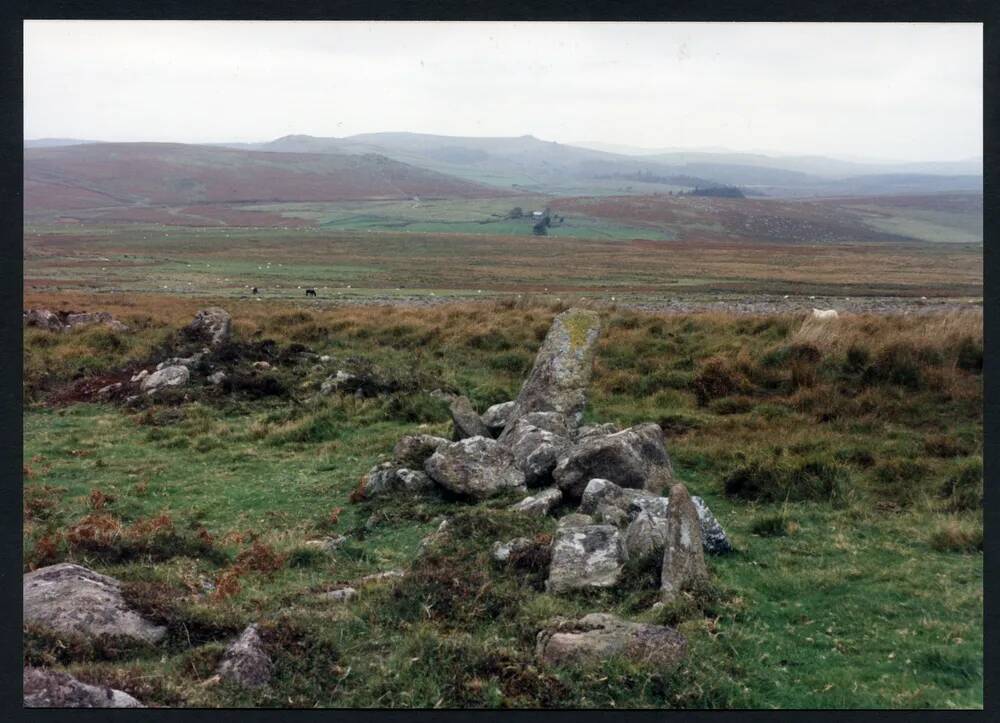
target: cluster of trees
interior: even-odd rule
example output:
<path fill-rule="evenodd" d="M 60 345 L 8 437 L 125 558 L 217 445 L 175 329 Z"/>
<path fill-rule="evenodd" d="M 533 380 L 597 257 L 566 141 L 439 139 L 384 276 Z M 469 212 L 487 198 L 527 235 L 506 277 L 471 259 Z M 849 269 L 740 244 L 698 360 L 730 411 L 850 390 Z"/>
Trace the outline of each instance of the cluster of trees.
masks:
<path fill-rule="evenodd" d="M 706 188 L 695 188 L 689 191 L 680 193 L 677 195 L 729 198 L 745 198 L 746 196 L 740 188 L 733 186 L 715 186 Z"/>

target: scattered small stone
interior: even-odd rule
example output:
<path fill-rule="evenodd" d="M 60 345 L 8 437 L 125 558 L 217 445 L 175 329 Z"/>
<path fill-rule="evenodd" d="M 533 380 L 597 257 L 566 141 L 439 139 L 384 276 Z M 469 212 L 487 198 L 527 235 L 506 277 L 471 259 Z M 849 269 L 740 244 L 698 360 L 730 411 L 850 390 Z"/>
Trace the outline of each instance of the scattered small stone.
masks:
<path fill-rule="evenodd" d="M 531 547 L 532 543 L 528 538 L 522 537 L 518 537 L 506 542 L 495 541 L 491 550 L 491 556 L 493 560 L 499 563 L 505 563 L 509 560 L 511 555 L 522 551 Z"/>
<path fill-rule="evenodd" d="M 363 585 L 368 584 L 382 582 L 387 580 L 396 579 L 404 577 L 405 573 L 400 570 L 390 570 L 381 572 L 369 574 L 360 578 L 359 583 Z"/>
<path fill-rule="evenodd" d="M 141 708 L 145 706 L 132 696 L 122 691 L 103 686 L 97 686 L 84 683 L 65 673 L 42 668 L 25 667 L 23 671 L 23 706 L 30 708 Z"/>
<path fill-rule="evenodd" d="M 252 624 L 232 643 L 226 648 L 217 673 L 222 679 L 231 681 L 244 688 L 257 688 L 267 684 L 271 678 L 273 670 L 273 664 L 266 652 L 256 624 Z"/>
<path fill-rule="evenodd" d="M 149 370 L 143 369 L 131 377 L 130 381 L 134 383 L 140 382 L 148 376 L 149 376 Z"/>
<path fill-rule="evenodd" d="M 316 540 L 309 540 L 304 543 L 308 546 L 318 547 L 327 552 L 333 552 L 340 546 L 346 542 L 348 538 L 342 535 L 336 535 L 333 537 L 326 537 Z"/>
<path fill-rule="evenodd" d="M 227 377 L 225 372 L 221 370 L 211 373 L 207 378 L 208 382 L 213 385 L 220 385 Z"/>
<path fill-rule="evenodd" d="M 337 589 L 331 590 L 321 594 L 321 597 L 328 600 L 336 602 L 345 602 L 350 600 L 357 595 L 357 590 L 352 587 L 344 587 Z"/>
<path fill-rule="evenodd" d="M 190 379 L 190 372 L 186 366 L 168 366 L 149 375 L 142 380 L 140 389 L 148 395 L 151 395 L 162 389 L 170 387 L 178 387 L 186 385 Z"/>
<path fill-rule="evenodd" d="M 271 370 L 272 366 L 269 362 L 265 361 L 257 361 L 252 364 L 254 369 L 264 371 Z"/>

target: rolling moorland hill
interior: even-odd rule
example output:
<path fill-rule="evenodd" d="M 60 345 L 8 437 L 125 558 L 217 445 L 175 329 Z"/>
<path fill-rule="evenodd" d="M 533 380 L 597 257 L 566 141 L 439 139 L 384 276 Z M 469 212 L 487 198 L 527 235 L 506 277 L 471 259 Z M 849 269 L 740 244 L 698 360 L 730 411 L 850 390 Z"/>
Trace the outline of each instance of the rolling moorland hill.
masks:
<path fill-rule="evenodd" d="M 635 192 L 647 192 L 656 186 L 680 186 L 739 185 L 761 195 L 785 197 L 982 191 L 982 161 L 943 163 L 859 163 L 815 156 L 773 157 L 759 154 L 688 152 L 636 156 L 544 141 L 530 135 L 505 138 L 474 138 L 411 133 L 372 133 L 339 138 L 324 138 L 295 134 L 260 144 L 231 144 L 236 147 L 267 151 L 337 153 L 379 153 L 401 161 L 504 188 L 514 186 L 540 192 L 560 193 L 592 193 L 617 182 L 618 191 L 624 182 L 636 182 L 640 175 L 656 178 L 655 182 L 630 183 Z"/>
<path fill-rule="evenodd" d="M 335 201 L 424 197 L 473 198 L 502 195 L 502 192 L 373 154 L 360 155 L 288 153 L 265 153 L 216 147 L 166 143 L 101 143 L 25 150 L 24 172 L 25 210 L 30 212 L 51 209 L 88 209 L 105 207 L 296 201 Z"/>

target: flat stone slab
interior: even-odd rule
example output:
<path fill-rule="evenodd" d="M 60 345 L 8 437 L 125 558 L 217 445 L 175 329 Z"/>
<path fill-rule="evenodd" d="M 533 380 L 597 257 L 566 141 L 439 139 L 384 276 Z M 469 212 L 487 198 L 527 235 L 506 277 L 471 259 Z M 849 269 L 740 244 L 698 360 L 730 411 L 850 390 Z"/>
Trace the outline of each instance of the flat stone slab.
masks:
<path fill-rule="evenodd" d="M 551 622 L 538 634 L 536 642 L 536 653 L 541 662 L 551 665 L 579 663 L 599 663 L 619 655 L 634 662 L 653 664 L 667 670 L 675 669 L 687 655 L 687 641 L 681 633 L 670 627 L 627 621 L 606 613 L 591 613 L 578 620 L 557 619 Z"/>
<path fill-rule="evenodd" d="M 122 636 L 146 643 L 156 643 L 166 635 L 166 628 L 153 623 L 128 607 L 121 593 L 120 583 L 116 580 L 79 565 L 68 563 L 61 563 L 39 569 L 23 576 L 24 622 L 38 625 L 56 632 L 91 637 L 106 635 Z"/>
<path fill-rule="evenodd" d="M 627 557 L 624 542 L 616 527 L 609 525 L 583 525 L 557 528 L 553 542 L 549 574 L 545 589 L 553 594 L 577 589 L 599 587 L 611 587 L 619 583 Z"/>

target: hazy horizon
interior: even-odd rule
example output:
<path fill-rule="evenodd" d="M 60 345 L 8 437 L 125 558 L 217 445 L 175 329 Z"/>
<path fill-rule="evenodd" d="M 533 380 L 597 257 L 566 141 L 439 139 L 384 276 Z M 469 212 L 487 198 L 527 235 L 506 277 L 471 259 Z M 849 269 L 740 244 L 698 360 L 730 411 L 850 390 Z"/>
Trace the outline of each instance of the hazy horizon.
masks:
<path fill-rule="evenodd" d="M 451 136 L 510 137 L 528 135 L 565 144 L 603 144 L 657 150 L 727 149 L 718 152 L 824 156 L 857 161 L 955 161 L 982 157 L 982 24 L 584 23 L 479 23 L 172 21 L 44 21 L 24 22 L 24 139 L 62 138 L 87 140 L 198 143 L 263 142 L 287 135 L 338 137 L 381 132 L 409 132 Z"/>

